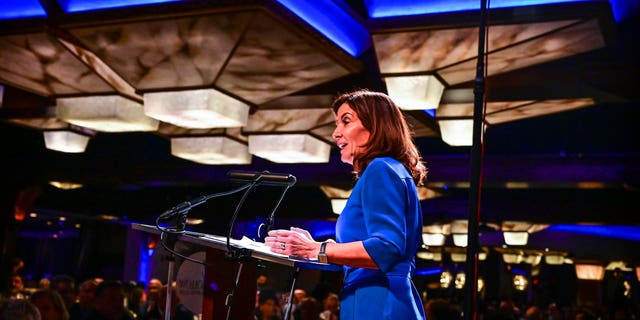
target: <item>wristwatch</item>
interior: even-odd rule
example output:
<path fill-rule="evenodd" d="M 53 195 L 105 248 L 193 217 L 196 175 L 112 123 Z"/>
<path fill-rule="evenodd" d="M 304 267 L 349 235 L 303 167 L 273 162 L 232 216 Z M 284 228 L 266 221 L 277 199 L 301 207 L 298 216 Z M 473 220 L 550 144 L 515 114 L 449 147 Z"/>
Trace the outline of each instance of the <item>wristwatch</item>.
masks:
<path fill-rule="evenodd" d="M 326 249 L 327 241 L 321 243 L 320 249 L 318 254 L 317 259 L 319 263 L 328 263 L 328 258 L 325 251 Z"/>

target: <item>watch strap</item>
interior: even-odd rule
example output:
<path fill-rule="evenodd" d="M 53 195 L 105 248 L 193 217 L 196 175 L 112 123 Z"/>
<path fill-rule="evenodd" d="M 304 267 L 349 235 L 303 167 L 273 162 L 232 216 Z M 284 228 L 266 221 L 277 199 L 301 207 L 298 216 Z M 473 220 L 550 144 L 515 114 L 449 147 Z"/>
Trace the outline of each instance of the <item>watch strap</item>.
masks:
<path fill-rule="evenodd" d="M 321 243 L 320 248 L 318 255 L 318 262 L 323 263 L 328 263 L 328 258 L 326 254 L 326 247 L 328 242 L 326 241 L 325 241 Z"/>

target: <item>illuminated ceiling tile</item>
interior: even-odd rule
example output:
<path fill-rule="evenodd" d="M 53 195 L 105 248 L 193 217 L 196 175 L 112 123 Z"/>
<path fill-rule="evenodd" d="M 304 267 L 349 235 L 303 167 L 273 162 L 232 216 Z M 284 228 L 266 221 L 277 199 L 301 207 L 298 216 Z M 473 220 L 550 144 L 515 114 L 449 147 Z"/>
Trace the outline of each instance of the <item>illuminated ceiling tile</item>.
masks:
<path fill-rule="evenodd" d="M 529 233 L 526 231 L 503 231 L 503 235 L 505 244 L 509 245 L 518 246 L 522 246 L 527 245 L 528 241 Z"/>
<path fill-rule="evenodd" d="M 440 246 L 444 245 L 446 238 L 447 237 L 443 234 L 437 233 L 423 233 L 422 235 L 423 243 L 428 246 Z"/>
<path fill-rule="evenodd" d="M 593 105 L 596 102 L 590 98 L 578 98 L 574 99 L 561 99 L 534 101 L 536 100 L 511 101 L 487 102 L 487 106 L 484 120 L 486 125 L 495 125 L 511 121 L 513 121 L 576 109 Z M 446 103 L 440 105 L 437 111 L 436 118 L 440 127 L 441 136 L 444 141 L 453 146 L 470 146 L 472 143 L 473 111 L 474 107 L 473 103 Z"/>
<path fill-rule="evenodd" d="M 320 185 L 320 188 L 325 195 L 330 199 L 335 198 L 340 198 L 345 199 L 349 197 L 351 195 L 352 189 L 347 190 L 326 185 Z"/>
<path fill-rule="evenodd" d="M 532 103 L 523 104 L 519 106 L 492 112 L 488 111 L 485 117 L 487 122 L 492 125 L 512 121 L 555 113 L 572 110 L 594 105 L 595 101 L 590 98 L 579 98 L 577 99 L 564 99 L 544 100 Z"/>
<path fill-rule="evenodd" d="M 441 137 L 443 141 L 451 146 L 471 146 L 473 143 L 473 119 L 458 119 L 456 120 L 438 120 L 439 128 L 440 126 Z"/>
<path fill-rule="evenodd" d="M 489 52 L 487 56 L 487 74 L 491 76 L 555 60 L 604 47 L 605 43 L 597 20 L 594 19 L 577 23 L 571 26 L 558 29 L 543 36 L 515 43 L 508 47 L 497 48 Z M 477 62 L 473 59 L 462 62 L 437 71 L 447 84 L 453 85 L 465 82 L 473 81 L 476 71 Z"/>
<path fill-rule="evenodd" d="M 57 188 L 64 190 L 72 190 L 76 189 L 81 188 L 84 186 L 83 184 L 70 182 L 54 181 L 49 181 L 49 184 Z"/>
<path fill-rule="evenodd" d="M 197 90 L 192 90 L 148 93 L 144 94 L 144 110 L 145 114 L 153 118 L 182 127 L 189 128 L 212 128 L 241 127 L 246 125 L 250 107 L 246 104 L 219 91 L 212 89 L 201 89 Z"/>
<path fill-rule="evenodd" d="M 26 126 L 36 129 L 49 130 L 56 130 L 65 129 L 69 128 L 69 124 L 56 118 L 54 114 L 52 117 L 26 118 L 18 118 L 6 119 L 11 122 Z"/>
<path fill-rule="evenodd" d="M 359 61 L 351 59 L 339 63 L 330 56 L 331 50 L 311 43 L 288 27 L 268 15 L 260 13 L 255 15 L 241 40 L 215 84 L 218 87 L 255 104 L 260 104 L 346 75 L 360 68 Z"/>
<path fill-rule="evenodd" d="M 402 110 L 413 110 L 436 109 L 439 105 L 444 89 L 443 85 L 435 76 L 429 75 L 421 75 L 419 76 L 409 76 L 387 77 L 385 79 L 389 96 Z"/>
<path fill-rule="evenodd" d="M 249 135 L 249 153 L 276 163 L 328 163 L 331 146 L 323 141 L 306 134 L 263 134 L 259 135 Z"/>
<path fill-rule="evenodd" d="M 45 144 L 46 148 L 51 150 L 68 153 L 80 153 L 84 152 L 86 148 L 89 141 L 90 137 L 70 131 L 66 130 L 62 131 L 45 131 L 43 132 Z"/>
<path fill-rule="evenodd" d="M 131 100 L 118 96 L 110 95 L 112 96 L 97 96 L 66 98 L 59 98 L 56 100 L 58 109 L 58 117 L 63 120 L 70 123 L 99 131 L 110 132 L 154 131 L 158 128 L 159 121 L 149 117 L 144 114 L 142 105 Z"/>
<path fill-rule="evenodd" d="M 339 215 L 340 214 L 341 214 L 345 207 L 347 203 L 348 199 L 330 199 L 332 210 L 332 212 Z"/>
<path fill-rule="evenodd" d="M 112 93 L 116 91 L 58 42 L 50 38 L 46 33 L 33 33 L 22 35 L 12 35 L 0 37 L 0 60 L 3 64 L 0 68 L 0 80 L 19 88 L 44 96 L 71 94 L 79 94 L 92 92 L 103 93 Z"/>
<path fill-rule="evenodd" d="M 113 25 L 70 29 L 71 33 L 84 45 L 139 90 L 156 90 L 179 87 L 210 87 L 234 48 L 247 25 L 252 12 L 238 13 L 226 12 L 221 14 L 202 15 L 154 21 L 145 21 Z"/>
<path fill-rule="evenodd" d="M 171 154 L 177 157 L 203 164 L 213 165 L 232 164 L 251 164 L 251 154 L 249 154 L 247 145 L 224 136 L 217 136 L 215 137 L 183 137 L 171 138 Z"/>
<path fill-rule="evenodd" d="M 467 61 L 474 61 L 477 56 L 478 28 L 468 27 L 451 29 L 428 29 L 414 31 L 394 32 L 387 32 L 372 35 L 381 72 L 385 74 L 390 73 L 411 73 L 437 70 Z M 578 20 L 563 20 L 559 21 L 533 23 L 490 26 L 487 43 L 489 52 L 495 51 L 545 34 L 566 27 Z"/>
<path fill-rule="evenodd" d="M 123 95 L 134 99 L 141 100 L 142 97 L 136 93 L 134 88 L 122 78 L 92 52 L 87 50 L 82 47 L 59 38 L 59 42 L 63 45 L 79 59 L 88 66 L 118 92 Z"/>
<path fill-rule="evenodd" d="M 242 129 L 245 133 L 268 132 L 283 132 L 304 131 L 335 122 L 332 110 L 328 108 L 293 109 L 259 110 L 249 116 L 248 124 Z"/>
<path fill-rule="evenodd" d="M 333 145 L 334 141 L 331 135 L 335 127 L 335 119 L 332 110 L 328 108 L 288 109 L 273 109 L 259 110 L 250 115 L 246 126 L 242 128 L 243 134 L 248 135 L 273 134 L 280 133 L 284 134 L 297 133 L 307 134 L 312 133 L 316 139 L 321 139 L 328 145 Z"/>
<path fill-rule="evenodd" d="M 576 264 L 575 269 L 577 278 L 581 280 L 603 280 L 605 272 L 605 268 L 601 265 L 583 264 Z"/>
<path fill-rule="evenodd" d="M 564 264 L 565 258 L 567 254 L 566 252 L 546 252 L 544 256 L 545 263 L 551 265 L 560 265 Z"/>
<path fill-rule="evenodd" d="M 259 105 L 261 110 L 266 109 L 330 109 L 334 96 L 330 94 L 304 95 L 294 95 L 285 96 Z"/>

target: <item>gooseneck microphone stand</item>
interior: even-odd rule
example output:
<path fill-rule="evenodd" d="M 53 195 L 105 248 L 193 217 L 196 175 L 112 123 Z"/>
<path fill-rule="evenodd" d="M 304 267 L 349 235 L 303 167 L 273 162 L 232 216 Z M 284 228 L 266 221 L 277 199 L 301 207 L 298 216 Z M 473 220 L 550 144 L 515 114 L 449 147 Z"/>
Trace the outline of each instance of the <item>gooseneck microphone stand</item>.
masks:
<path fill-rule="evenodd" d="M 226 256 L 227 260 L 233 261 L 239 264 L 236 274 L 234 286 L 230 294 L 227 295 L 225 302 L 227 309 L 226 320 L 230 319 L 231 312 L 235 291 L 238 286 L 242 270 L 244 263 L 250 260 L 251 254 L 251 250 L 244 248 L 236 248 L 232 247 L 230 242 L 234 227 L 240 208 L 245 201 L 250 191 L 259 184 L 278 186 L 285 186 L 278 201 L 267 219 L 267 232 L 269 231 L 273 223 L 275 211 L 276 211 L 289 188 L 293 186 L 296 182 L 295 176 L 291 175 L 275 174 L 265 171 L 257 173 L 249 172 L 234 171 L 229 173 L 230 179 L 238 181 L 250 181 L 247 189 L 237 205 L 229 223 L 227 235 L 227 249 Z"/>
<path fill-rule="evenodd" d="M 175 245 L 178 236 L 185 233 L 186 220 L 189 210 L 194 207 L 204 203 L 210 199 L 216 197 L 220 197 L 230 195 L 252 187 L 251 185 L 246 185 L 230 191 L 203 196 L 181 203 L 170 209 L 164 212 L 156 218 L 156 227 L 160 232 L 160 243 L 169 254 L 167 255 L 168 265 L 167 284 L 165 310 L 165 320 L 170 320 L 171 314 L 172 289 L 175 259 Z M 175 227 L 166 227 L 162 226 L 161 221 L 175 220 Z M 194 262 L 203 264 L 203 262 L 195 261 Z"/>
<path fill-rule="evenodd" d="M 485 84 L 485 51 L 487 8 L 487 0 L 481 0 L 478 47 L 478 53 L 476 73 L 474 88 L 473 142 L 471 152 L 470 192 L 469 197 L 470 206 L 468 216 L 468 240 L 466 260 L 466 275 L 465 292 L 466 296 L 464 310 L 464 319 L 476 319 L 477 313 L 477 299 L 478 260 L 479 242 L 478 235 L 479 231 L 481 188 L 482 146 L 483 120 Z"/>

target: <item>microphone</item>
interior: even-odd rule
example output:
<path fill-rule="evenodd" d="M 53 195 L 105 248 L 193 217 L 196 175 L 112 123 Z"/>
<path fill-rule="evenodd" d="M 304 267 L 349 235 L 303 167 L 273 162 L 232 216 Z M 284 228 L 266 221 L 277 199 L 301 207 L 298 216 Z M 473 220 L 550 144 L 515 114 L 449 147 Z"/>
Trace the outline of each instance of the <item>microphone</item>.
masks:
<path fill-rule="evenodd" d="M 201 196 L 192 200 L 183 202 L 164 212 L 160 216 L 161 219 L 167 219 L 172 217 L 177 214 L 181 214 L 186 212 L 192 208 L 201 204 L 208 200 L 208 196 Z"/>
<path fill-rule="evenodd" d="M 275 186 L 279 186 L 286 185 L 291 186 L 295 184 L 297 180 L 296 177 L 290 174 L 274 173 L 267 171 L 258 172 L 238 171 L 231 171 L 227 174 L 232 181 L 247 182 L 257 182 L 257 184 L 270 185 Z"/>

